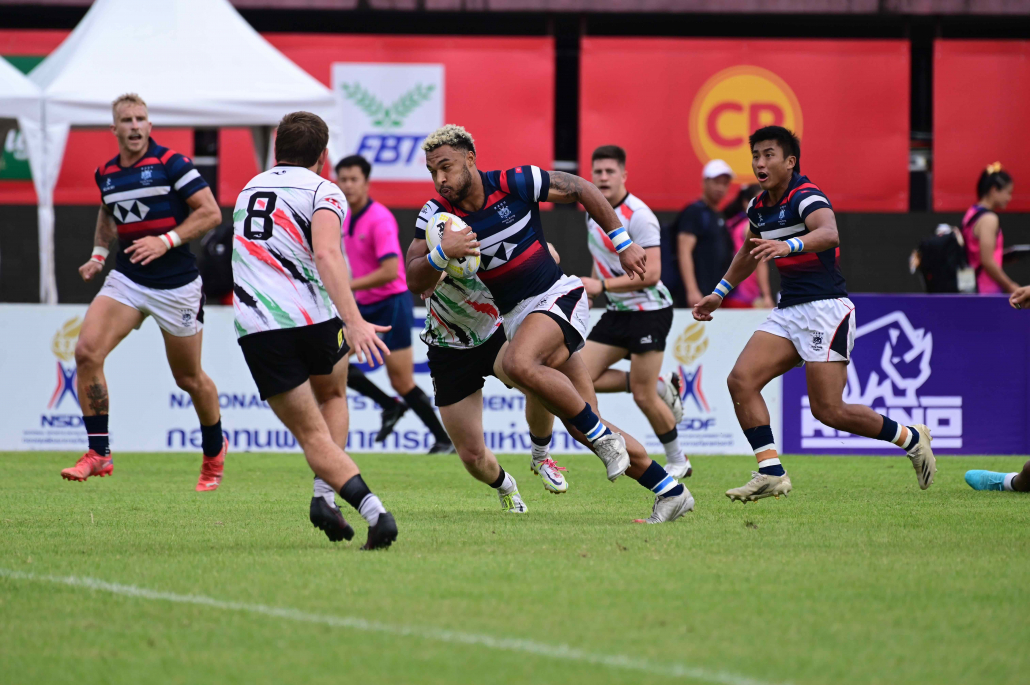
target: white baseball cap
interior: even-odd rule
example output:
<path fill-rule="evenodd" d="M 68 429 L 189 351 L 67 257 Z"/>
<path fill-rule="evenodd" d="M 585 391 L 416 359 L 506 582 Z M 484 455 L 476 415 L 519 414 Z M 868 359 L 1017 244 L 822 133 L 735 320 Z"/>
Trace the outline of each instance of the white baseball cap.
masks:
<path fill-rule="evenodd" d="M 720 159 L 713 159 L 704 166 L 703 173 L 703 179 L 717 178 L 722 175 L 727 175 L 734 179 L 735 175 L 731 167 L 724 161 Z"/>

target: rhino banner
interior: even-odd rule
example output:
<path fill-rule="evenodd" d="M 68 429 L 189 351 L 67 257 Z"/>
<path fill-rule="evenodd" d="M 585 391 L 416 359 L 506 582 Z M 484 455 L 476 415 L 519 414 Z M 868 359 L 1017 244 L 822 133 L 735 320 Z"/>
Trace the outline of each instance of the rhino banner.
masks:
<path fill-rule="evenodd" d="M 946 295 L 858 295 L 850 297 L 856 306 L 857 325 L 855 346 L 848 372 L 845 402 L 864 404 L 902 423 L 925 423 L 932 430 L 934 452 L 946 454 L 1024 454 L 1029 453 L 1028 416 L 1028 354 L 1030 350 L 1030 312 L 1012 310 L 1004 296 Z M 812 418 L 803 369 L 794 369 L 783 378 L 783 449 L 784 453 L 841 454 L 898 454 L 897 449 L 883 443 L 830 429 Z"/>

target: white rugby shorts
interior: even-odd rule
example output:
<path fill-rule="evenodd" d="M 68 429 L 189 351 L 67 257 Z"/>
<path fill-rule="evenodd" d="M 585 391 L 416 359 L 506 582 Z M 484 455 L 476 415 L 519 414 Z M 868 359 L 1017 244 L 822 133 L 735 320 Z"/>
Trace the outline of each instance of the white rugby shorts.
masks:
<path fill-rule="evenodd" d="M 513 339 L 518 329 L 527 316 L 534 312 L 544 312 L 570 325 L 574 332 L 578 334 L 578 341 L 570 339 L 566 333 L 566 342 L 571 354 L 584 347 L 589 321 L 589 302 L 582 282 L 579 277 L 564 275 L 545 292 L 521 301 L 510 311 L 503 314 L 503 323 L 506 337 L 509 341 Z"/>
<path fill-rule="evenodd" d="M 202 280 L 199 276 L 193 281 L 181 287 L 172 289 L 153 289 L 138 284 L 117 271 L 112 270 L 106 278 L 103 286 L 96 296 L 105 296 L 154 318 L 161 329 L 176 337 L 190 337 L 200 332 L 203 328 L 203 310 L 204 298 L 202 290 Z"/>
<path fill-rule="evenodd" d="M 850 355 L 853 348 L 856 328 L 855 305 L 847 298 L 836 298 L 803 303 L 781 309 L 775 308 L 764 323 L 757 329 L 792 341 L 803 362 L 850 361 Z"/>

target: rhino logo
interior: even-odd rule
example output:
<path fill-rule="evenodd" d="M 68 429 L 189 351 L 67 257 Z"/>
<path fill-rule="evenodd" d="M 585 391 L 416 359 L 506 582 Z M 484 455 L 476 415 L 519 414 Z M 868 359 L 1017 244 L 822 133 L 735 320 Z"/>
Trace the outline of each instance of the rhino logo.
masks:
<path fill-rule="evenodd" d="M 915 329 L 903 311 L 895 311 L 856 329 L 856 340 L 865 336 L 873 336 L 874 340 L 866 340 L 875 345 L 882 336 L 882 350 L 879 358 L 880 368 L 869 371 L 864 387 L 860 378 L 861 371 L 854 362 L 848 366 L 848 380 L 844 396 L 846 402 L 864 404 L 870 407 L 880 399 L 887 407 L 914 407 L 920 404 L 916 391 L 930 378 L 933 343 L 933 334 L 922 328 Z"/>

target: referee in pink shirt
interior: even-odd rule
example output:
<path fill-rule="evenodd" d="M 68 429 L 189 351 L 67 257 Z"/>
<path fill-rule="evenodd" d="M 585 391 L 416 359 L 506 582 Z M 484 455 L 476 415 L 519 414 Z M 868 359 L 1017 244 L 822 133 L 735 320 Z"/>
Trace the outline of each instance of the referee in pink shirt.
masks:
<path fill-rule="evenodd" d="M 370 164 L 363 156 L 354 155 L 343 158 L 336 166 L 337 183 L 347 199 L 350 210 L 342 225 L 344 251 L 351 269 L 351 287 L 362 316 L 367 322 L 393 327 L 381 336 L 390 351 L 385 363 L 391 385 L 405 402 L 401 403 L 385 394 L 354 367 L 347 381 L 352 388 L 383 406 L 383 425 L 377 439 L 383 442 L 408 406 L 414 411 L 435 437 L 435 443 L 428 453 L 449 453 L 455 449 L 436 415 L 431 400 L 415 383 L 413 373 L 412 330 L 414 324 L 412 299 L 408 289 L 402 264 L 397 222 L 389 209 L 369 197 Z"/>

